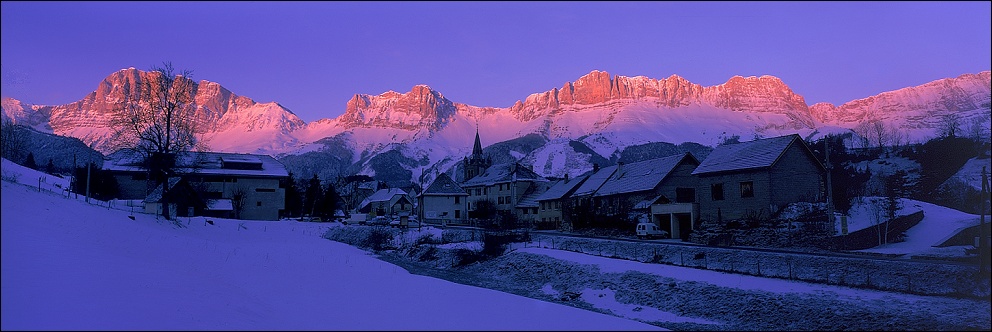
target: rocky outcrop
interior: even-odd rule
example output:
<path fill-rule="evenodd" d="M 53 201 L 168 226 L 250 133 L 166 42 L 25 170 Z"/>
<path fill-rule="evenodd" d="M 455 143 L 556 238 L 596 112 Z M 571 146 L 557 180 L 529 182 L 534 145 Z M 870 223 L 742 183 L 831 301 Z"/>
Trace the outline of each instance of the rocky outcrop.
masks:
<path fill-rule="evenodd" d="M 565 108 L 601 104 L 622 100 L 654 100 L 660 108 L 675 108 L 692 104 L 703 104 L 740 112 L 768 112 L 788 115 L 802 126 L 813 127 L 813 120 L 803 97 L 796 94 L 781 80 L 773 76 L 747 77 L 735 76 L 724 84 L 705 88 L 676 75 L 658 80 L 640 76 L 634 77 L 620 76 L 610 77 L 609 73 L 601 71 L 594 71 L 572 82 L 566 82 L 562 88 L 528 96 L 523 102 L 519 101 L 510 107 L 510 112 L 522 121 L 528 121 L 558 112 Z"/>
<path fill-rule="evenodd" d="M 425 85 L 417 85 L 409 92 L 403 94 L 391 91 L 375 96 L 363 94 L 357 94 L 347 103 L 345 113 L 338 118 L 340 124 L 351 127 L 377 127 L 410 130 L 427 129 L 433 131 L 439 130 L 456 111 L 456 106 L 440 93 Z"/>
<path fill-rule="evenodd" d="M 118 104 L 127 88 L 134 96 L 139 86 L 148 80 L 152 73 L 130 68 L 113 73 L 98 84 L 97 89 L 78 101 L 63 105 L 38 107 L 42 114 L 47 114 L 47 122 L 54 134 L 77 137 L 104 153 L 110 152 L 115 147 L 108 141 L 113 132 L 110 124 Z M 236 95 L 217 83 L 205 81 L 193 83 L 194 95 L 192 107 L 194 106 L 200 135 L 207 136 L 215 132 L 234 131 L 245 133 L 258 132 L 291 132 L 306 124 L 289 110 L 276 103 L 260 104 L 247 97 Z M 223 146 L 216 149 L 225 150 L 231 147 Z"/>

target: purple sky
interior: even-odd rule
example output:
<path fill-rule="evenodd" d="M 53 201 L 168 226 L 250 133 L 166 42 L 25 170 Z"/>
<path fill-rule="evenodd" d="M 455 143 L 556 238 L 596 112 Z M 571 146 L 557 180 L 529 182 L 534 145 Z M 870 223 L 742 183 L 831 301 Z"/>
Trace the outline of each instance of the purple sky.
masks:
<path fill-rule="evenodd" d="M 194 79 L 218 82 L 233 92 L 261 102 L 277 101 L 307 121 L 341 115 L 347 101 L 356 93 L 377 95 L 389 90 L 407 92 L 415 84 L 427 84 L 455 102 L 479 106 L 507 107 L 531 94 L 549 90 L 597 69 L 617 75 L 663 78 L 676 74 L 705 87 L 723 83 L 733 76 L 776 75 L 811 104 L 822 101 L 837 104 L 938 79 L 989 70 L 992 57 L 992 2 L 406 2 L 1 2 L 3 95 L 42 105 L 63 104 L 81 99 L 112 72 L 129 67 L 145 70 L 169 60 L 178 68 L 194 70 Z"/>

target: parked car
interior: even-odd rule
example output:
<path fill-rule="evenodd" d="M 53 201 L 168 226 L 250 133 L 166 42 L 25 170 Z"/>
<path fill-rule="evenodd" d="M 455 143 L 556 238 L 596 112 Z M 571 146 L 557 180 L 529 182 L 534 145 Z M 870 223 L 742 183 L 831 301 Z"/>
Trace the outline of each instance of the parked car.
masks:
<path fill-rule="evenodd" d="M 405 221 L 401 218 L 395 218 L 388 224 L 392 227 L 403 228 L 420 227 L 420 223 L 414 218 L 410 218 Z"/>
<path fill-rule="evenodd" d="M 367 215 L 365 214 L 360 214 L 354 213 L 356 214 L 351 214 L 350 217 L 341 220 L 342 224 L 348 225 L 351 224 L 364 225 L 367 223 L 366 219 Z"/>
<path fill-rule="evenodd" d="M 389 225 L 390 220 L 388 219 L 384 216 L 375 216 L 370 222 L 369 220 L 369 224 L 374 225 Z"/>
<path fill-rule="evenodd" d="M 668 232 L 660 229 L 657 224 L 647 222 L 637 224 L 636 229 L 636 233 L 637 237 L 642 239 L 649 238 L 664 238 L 668 237 Z"/>

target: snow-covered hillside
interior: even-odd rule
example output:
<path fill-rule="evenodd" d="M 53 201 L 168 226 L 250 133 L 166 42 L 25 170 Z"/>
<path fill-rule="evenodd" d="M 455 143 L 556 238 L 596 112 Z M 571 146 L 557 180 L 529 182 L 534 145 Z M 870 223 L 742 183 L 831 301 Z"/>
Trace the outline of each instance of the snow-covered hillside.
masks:
<path fill-rule="evenodd" d="M 4 180 L 2 190 L 2 330 L 645 330 L 658 328 L 630 320 L 500 292 L 410 274 L 401 268 L 378 260 L 356 248 L 321 238 L 328 224 L 304 223 L 292 221 L 264 222 L 212 219 L 209 225 L 203 217 L 179 220 L 181 227 L 140 213 L 129 219 L 130 212 L 82 202 L 54 192 Z M 40 174 L 3 161 L 4 176 L 35 185 Z"/>

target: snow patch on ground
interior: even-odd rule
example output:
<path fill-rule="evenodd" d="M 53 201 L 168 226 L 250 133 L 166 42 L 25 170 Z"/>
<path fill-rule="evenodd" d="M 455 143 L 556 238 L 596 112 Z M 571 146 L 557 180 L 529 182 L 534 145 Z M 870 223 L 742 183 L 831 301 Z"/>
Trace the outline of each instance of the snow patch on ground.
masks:
<path fill-rule="evenodd" d="M 594 306 L 595 308 L 607 310 L 618 316 L 644 321 L 657 322 L 712 324 L 719 324 L 719 323 L 703 319 L 687 317 L 649 307 L 632 304 L 619 303 L 616 299 L 615 291 L 607 288 L 596 290 L 587 288 L 582 291 L 581 299 Z"/>

